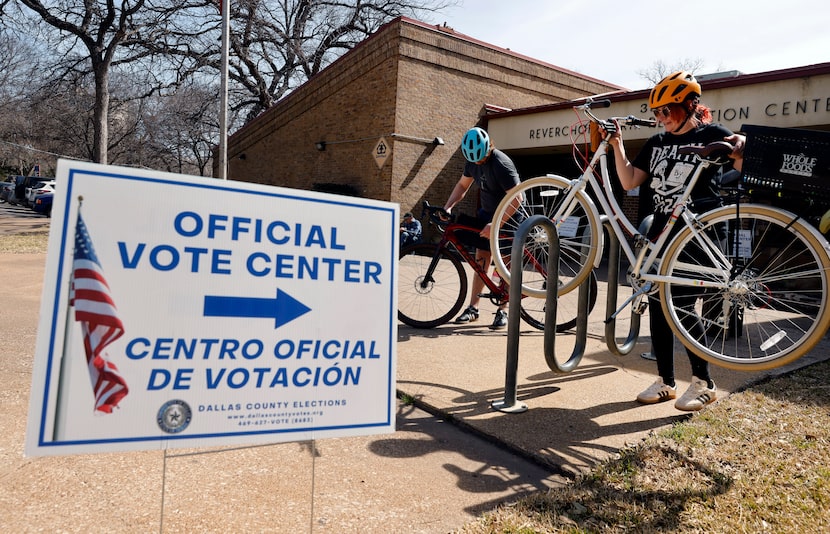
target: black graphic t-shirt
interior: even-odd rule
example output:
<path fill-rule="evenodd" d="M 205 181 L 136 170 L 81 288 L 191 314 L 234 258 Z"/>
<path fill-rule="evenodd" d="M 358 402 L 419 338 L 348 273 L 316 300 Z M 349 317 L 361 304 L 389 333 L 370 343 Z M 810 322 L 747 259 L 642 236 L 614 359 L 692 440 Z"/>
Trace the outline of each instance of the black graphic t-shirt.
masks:
<path fill-rule="evenodd" d="M 632 163 L 633 166 L 646 172 L 649 177 L 641 187 L 641 195 L 649 195 L 650 207 L 646 212 L 655 214 L 655 220 L 651 232 L 661 232 L 668 219 L 676 199 L 685 192 L 690 179 L 696 168 L 696 156 L 678 153 L 678 147 L 693 145 L 702 146 L 712 142 L 720 141 L 733 133 L 721 125 L 709 124 L 680 135 L 663 132 L 650 137 Z M 690 197 L 692 201 L 703 201 L 716 198 L 718 194 L 713 184 L 713 179 L 721 170 L 717 167 L 713 166 L 708 168 L 698 180 Z"/>

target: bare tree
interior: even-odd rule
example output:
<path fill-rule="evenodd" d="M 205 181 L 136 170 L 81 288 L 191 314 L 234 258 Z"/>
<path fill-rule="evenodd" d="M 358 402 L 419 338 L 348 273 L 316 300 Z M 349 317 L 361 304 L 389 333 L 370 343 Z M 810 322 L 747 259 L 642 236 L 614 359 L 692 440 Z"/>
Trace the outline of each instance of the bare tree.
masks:
<path fill-rule="evenodd" d="M 232 109 L 250 121 L 290 91 L 307 80 L 386 23 L 399 16 L 414 16 L 437 11 L 454 4 L 458 0 L 235 0 L 229 4 L 231 11 L 229 70 Z M 207 18 L 197 26 L 190 19 L 184 27 L 181 19 L 168 18 L 169 26 L 159 33 L 185 37 L 176 41 L 156 37 L 141 39 L 142 45 L 155 54 L 164 54 L 169 58 L 179 58 L 187 74 L 206 68 L 218 73 L 221 68 L 218 33 L 220 20 L 217 15 L 211 23 Z"/>
<path fill-rule="evenodd" d="M 34 88 L 29 82 L 32 72 L 39 70 L 38 55 L 36 48 L 6 28 L 0 32 L 0 118 L 0 167 L 5 173 L 24 174 L 38 161 L 39 157 L 33 149 L 34 145 L 29 117 L 21 111 L 26 109 Z"/>
<path fill-rule="evenodd" d="M 42 84 L 25 105 L 14 108 L 16 115 L 34 125 L 33 117 L 48 117 L 49 129 L 36 141 L 54 148 L 62 155 L 106 163 L 157 165 L 172 170 L 190 168 L 200 172 L 209 167 L 205 145 L 218 134 L 215 89 L 202 91 L 196 109 L 177 108 L 190 119 L 175 136 L 150 130 L 165 116 L 182 102 L 164 106 L 153 98 L 175 98 L 179 86 L 193 80 L 200 87 L 218 86 L 220 74 L 220 45 L 221 15 L 215 0 L 0 0 L 0 27 L 14 27 L 37 35 L 33 39 L 44 44 L 43 53 L 28 56 L 43 58 Z M 253 118 L 394 17 L 403 15 L 416 16 L 455 4 L 455 0 L 228 0 L 232 11 L 230 69 L 231 116 Z M 112 96 L 111 79 L 119 77 L 118 97 Z M 131 87 L 123 81 L 129 78 L 135 80 Z M 192 86 L 184 91 L 192 98 Z M 172 151 L 162 157 L 164 149 Z"/>
<path fill-rule="evenodd" d="M 188 84 L 179 88 L 175 94 L 151 100 L 151 104 L 144 114 L 142 146 L 155 167 L 171 172 L 205 175 L 210 171 L 212 153 L 218 133 L 215 88 L 198 84 Z"/>
<path fill-rule="evenodd" d="M 655 61 L 650 67 L 636 71 L 637 75 L 646 80 L 652 85 L 655 85 L 667 75 L 673 72 L 684 70 L 695 74 L 705 67 L 705 61 L 700 58 L 687 58 L 678 61 L 671 64 L 667 64 L 661 60 Z"/>
<path fill-rule="evenodd" d="M 154 24 L 156 14 L 144 9 L 147 0 L 123 0 L 117 6 L 114 0 L 74 2 L 47 2 L 39 0 L 13 0 L 52 27 L 69 37 L 61 40 L 64 55 L 63 66 L 65 73 L 76 72 L 91 72 L 94 83 L 93 128 L 93 161 L 107 164 L 109 132 L 108 116 L 110 103 L 110 70 L 114 62 L 129 60 L 123 56 L 119 56 L 120 49 L 140 28 Z"/>

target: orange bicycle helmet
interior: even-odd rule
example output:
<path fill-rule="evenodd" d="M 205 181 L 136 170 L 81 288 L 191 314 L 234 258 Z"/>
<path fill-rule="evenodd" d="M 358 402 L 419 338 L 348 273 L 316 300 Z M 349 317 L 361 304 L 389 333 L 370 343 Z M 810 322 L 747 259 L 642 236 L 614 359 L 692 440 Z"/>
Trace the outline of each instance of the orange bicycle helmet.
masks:
<path fill-rule="evenodd" d="M 649 104 L 650 108 L 655 109 L 670 104 L 678 104 L 684 102 L 691 94 L 698 97 L 702 94 L 700 85 L 692 74 L 686 71 L 678 71 L 667 76 L 660 81 L 651 91 L 649 98 Z"/>

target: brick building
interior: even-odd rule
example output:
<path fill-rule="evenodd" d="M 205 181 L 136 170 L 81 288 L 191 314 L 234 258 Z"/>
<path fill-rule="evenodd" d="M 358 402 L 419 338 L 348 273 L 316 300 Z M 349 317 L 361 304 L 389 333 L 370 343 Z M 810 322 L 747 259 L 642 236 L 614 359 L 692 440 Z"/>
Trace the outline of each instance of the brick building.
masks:
<path fill-rule="evenodd" d="M 337 192 L 399 203 L 402 211 L 413 210 L 424 200 L 443 204 L 460 175 L 464 161 L 458 148 L 462 135 L 469 127 L 486 122 L 488 111 L 528 108 L 621 89 L 619 87 L 493 46 L 441 26 L 428 25 L 408 18 L 395 19 L 228 139 L 228 178 L 300 189 Z M 469 195 L 460 209 L 469 213 L 474 209 L 475 195 Z"/>

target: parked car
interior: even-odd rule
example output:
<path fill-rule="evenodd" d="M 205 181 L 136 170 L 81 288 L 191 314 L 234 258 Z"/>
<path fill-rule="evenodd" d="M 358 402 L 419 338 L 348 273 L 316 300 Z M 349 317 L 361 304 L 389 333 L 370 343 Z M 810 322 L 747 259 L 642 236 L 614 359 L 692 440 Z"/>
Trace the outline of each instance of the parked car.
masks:
<path fill-rule="evenodd" d="M 13 205 L 26 205 L 26 189 L 40 182 L 53 180 L 54 179 L 31 176 L 26 176 L 18 175 L 13 177 L 15 185 L 14 195 L 9 194 L 8 202 Z"/>
<path fill-rule="evenodd" d="M 34 205 L 34 200 L 38 195 L 54 191 L 55 180 L 50 180 L 48 181 L 42 181 L 37 183 L 31 187 L 26 189 L 26 204 L 30 206 L 30 207 Z"/>
<path fill-rule="evenodd" d="M 14 195 L 14 189 L 16 184 L 13 182 L 4 182 L 0 184 L 0 202 L 5 202 L 9 200 L 9 197 Z"/>
<path fill-rule="evenodd" d="M 48 217 L 51 217 L 51 211 L 53 203 L 53 193 L 44 193 L 37 196 L 32 206 L 32 208 L 35 212 L 44 214 Z"/>

